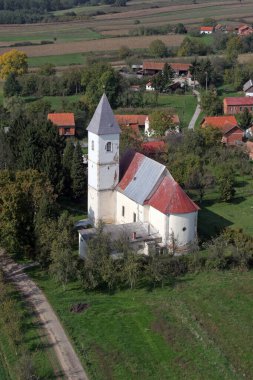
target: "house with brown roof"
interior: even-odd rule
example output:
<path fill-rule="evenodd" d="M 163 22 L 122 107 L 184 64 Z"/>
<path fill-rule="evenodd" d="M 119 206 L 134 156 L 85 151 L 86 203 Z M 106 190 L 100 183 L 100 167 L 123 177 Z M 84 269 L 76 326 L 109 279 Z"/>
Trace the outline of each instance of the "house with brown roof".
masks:
<path fill-rule="evenodd" d="M 144 61 L 143 64 L 142 73 L 145 75 L 154 75 L 164 70 L 164 67 L 166 62 L 148 61 Z M 184 75 L 186 76 L 189 72 L 189 71 L 191 64 L 187 63 L 167 62 L 167 64 L 171 67 L 177 77 L 178 76 Z"/>
<path fill-rule="evenodd" d="M 241 36 L 247 36 L 252 34 L 253 32 L 253 28 L 251 26 L 245 25 L 241 25 L 238 29 L 238 35 Z"/>
<path fill-rule="evenodd" d="M 249 108 L 248 109 L 252 114 L 253 112 L 253 97 L 227 97 L 229 98 L 224 98 L 223 103 L 223 108 L 224 114 L 229 115 L 234 115 L 243 112 L 245 108 Z"/>
<path fill-rule="evenodd" d="M 74 113 L 49 113 L 47 119 L 53 123 L 58 128 L 58 132 L 60 136 L 75 136 L 75 122 Z"/>
<path fill-rule="evenodd" d="M 148 115 L 131 115 L 127 114 L 129 115 L 115 115 L 117 122 L 121 128 L 128 127 L 130 127 L 135 133 L 140 134 L 144 134 L 146 127 L 147 129 L 146 125 L 148 117 Z"/>
<path fill-rule="evenodd" d="M 214 116 L 212 117 L 205 117 L 201 123 L 201 127 L 204 128 L 210 127 L 218 129 L 221 132 L 222 136 L 221 142 L 224 144 L 229 145 L 235 145 L 242 142 L 244 138 L 244 131 L 239 127 L 236 119 L 235 116 Z"/>
<path fill-rule="evenodd" d="M 212 26 L 201 26 L 200 29 L 200 34 L 212 34 L 214 31 L 214 27 Z"/>

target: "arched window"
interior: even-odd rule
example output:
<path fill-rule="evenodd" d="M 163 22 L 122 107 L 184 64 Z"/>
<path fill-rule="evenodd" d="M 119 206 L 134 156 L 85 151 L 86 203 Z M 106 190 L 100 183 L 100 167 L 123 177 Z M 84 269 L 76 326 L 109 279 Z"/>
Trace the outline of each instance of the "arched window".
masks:
<path fill-rule="evenodd" d="M 91 149 L 94 150 L 94 141 L 92 139 L 91 145 Z"/>
<path fill-rule="evenodd" d="M 106 150 L 107 152 L 111 152 L 112 150 L 112 143 L 111 142 L 107 142 L 106 145 Z"/>

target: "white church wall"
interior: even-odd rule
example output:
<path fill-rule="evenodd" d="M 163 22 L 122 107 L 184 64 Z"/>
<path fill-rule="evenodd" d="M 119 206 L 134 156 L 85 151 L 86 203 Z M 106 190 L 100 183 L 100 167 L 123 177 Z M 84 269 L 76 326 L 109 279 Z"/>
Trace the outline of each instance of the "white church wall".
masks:
<path fill-rule="evenodd" d="M 196 236 L 197 228 L 197 212 L 192 212 L 194 213 L 180 214 L 171 214 L 169 220 L 169 228 L 168 235 L 170 239 L 172 235 L 172 231 L 174 233 L 174 237 L 178 246 L 182 246 L 186 245 L 195 240 Z"/>
<path fill-rule="evenodd" d="M 116 221 L 119 224 L 130 223 L 134 222 L 134 212 L 136 215 L 136 222 L 141 222 L 147 221 L 149 220 L 145 220 L 145 217 L 144 206 L 138 204 L 121 193 L 117 191 L 116 193 L 117 199 Z"/>
<path fill-rule="evenodd" d="M 115 219 L 116 201 L 116 192 L 111 190 L 107 190 L 98 192 L 97 190 L 90 186 L 88 186 L 88 215 L 90 220 L 96 225 L 98 224 L 99 220 L 103 220 L 106 223 L 115 223 Z"/>
<path fill-rule="evenodd" d="M 150 206 L 149 211 L 149 221 L 152 226 L 156 229 L 157 229 L 162 238 L 162 242 L 165 243 L 166 243 L 166 230 L 167 232 L 166 223 L 167 219 L 166 215 L 162 213 L 156 209 Z"/>

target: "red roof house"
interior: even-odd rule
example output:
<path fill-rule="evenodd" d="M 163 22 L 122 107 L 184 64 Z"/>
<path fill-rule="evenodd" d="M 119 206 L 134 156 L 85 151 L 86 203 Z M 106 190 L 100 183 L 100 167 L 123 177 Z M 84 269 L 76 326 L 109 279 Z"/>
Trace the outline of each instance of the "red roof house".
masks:
<path fill-rule="evenodd" d="M 243 36 L 247 36 L 253 33 L 253 28 L 247 25 L 241 25 L 238 29 L 238 35 Z"/>
<path fill-rule="evenodd" d="M 212 26 L 201 26 L 200 29 L 200 34 L 212 34 L 214 30 L 214 27 Z"/>
<path fill-rule="evenodd" d="M 58 127 L 58 132 L 60 136 L 75 136 L 75 123 L 74 114 L 72 113 L 49 113 L 47 119 L 52 122 L 52 123 Z"/>
<path fill-rule="evenodd" d="M 244 137 L 244 131 L 239 127 L 236 119 L 235 116 L 231 115 L 226 115 L 224 116 L 205 117 L 202 122 L 201 125 L 202 128 L 211 127 L 216 128 L 220 130 L 222 134 L 222 143 L 229 145 L 234 145 L 238 143 L 238 142 L 242 142 Z"/>
<path fill-rule="evenodd" d="M 131 127 L 131 130 L 132 128 L 134 132 L 140 134 L 142 131 L 144 134 L 145 127 L 145 123 L 148 116 L 146 115 L 115 115 L 115 117 L 120 127 Z"/>
<path fill-rule="evenodd" d="M 245 108 L 249 108 L 248 109 L 252 114 L 253 112 L 253 97 L 227 97 L 229 98 L 224 98 L 223 103 L 224 114 L 228 115 L 232 115 L 237 114 L 243 112 Z"/>
<path fill-rule="evenodd" d="M 152 156 L 161 153 L 165 153 L 166 151 L 166 143 L 163 141 L 150 141 L 142 143 L 141 147 L 145 155 L 146 154 L 148 156 Z"/>

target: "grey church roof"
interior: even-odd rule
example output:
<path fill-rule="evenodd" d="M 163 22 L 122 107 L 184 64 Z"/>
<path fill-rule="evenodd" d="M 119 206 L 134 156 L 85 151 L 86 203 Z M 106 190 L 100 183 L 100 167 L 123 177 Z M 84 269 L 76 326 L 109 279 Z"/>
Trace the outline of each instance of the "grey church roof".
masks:
<path fill-rule="evenodd" d="M 112 110 L 106 95 L 104 93 L 90 122 L 87 131 L 91 132 L 97 135 L 119 134 L 120 133 L 120 129 Z"/>

